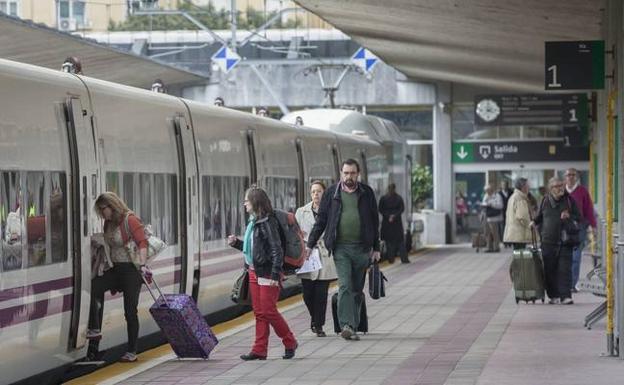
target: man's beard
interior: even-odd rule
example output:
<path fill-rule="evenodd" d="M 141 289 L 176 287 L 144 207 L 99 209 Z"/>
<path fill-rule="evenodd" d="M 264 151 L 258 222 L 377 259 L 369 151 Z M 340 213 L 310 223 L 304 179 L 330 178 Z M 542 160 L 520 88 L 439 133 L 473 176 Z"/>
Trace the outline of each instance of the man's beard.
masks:
<path fill-rule="evenodd" d="M 347 187 L 352 188 L 355 186 L 356 182 L 350 179 L 346 180 L 345 179 L 344 183 Z"/>

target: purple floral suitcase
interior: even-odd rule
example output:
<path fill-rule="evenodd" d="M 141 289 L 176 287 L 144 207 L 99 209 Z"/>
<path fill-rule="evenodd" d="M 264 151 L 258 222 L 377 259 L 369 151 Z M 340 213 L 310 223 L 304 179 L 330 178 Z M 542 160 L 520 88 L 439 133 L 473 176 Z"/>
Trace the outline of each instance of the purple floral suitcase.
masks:
<path fill-rule="evenodd" d="M 210 353 L 218 343 L 218 340 L 199 311 L 193 299 L 189 296 L 185 294 L 167 294 L 163 295 L 157 284 L 153 281 L 161 297 L 156 298 L 151 289 L 149 284 L 145 282 L 155 302 L 149 310 L 153 317 L 172 347 L 174 351 L 179 358 L 202 358 L 207 359 Z"/>

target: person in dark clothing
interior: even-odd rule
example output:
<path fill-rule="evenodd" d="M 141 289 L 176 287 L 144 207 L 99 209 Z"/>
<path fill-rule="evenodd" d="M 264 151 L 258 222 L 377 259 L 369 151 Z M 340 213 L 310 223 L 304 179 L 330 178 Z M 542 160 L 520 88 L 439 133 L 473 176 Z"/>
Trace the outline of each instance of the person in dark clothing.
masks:
<path fill-rule="evenodd" d="M 554 177 L 549 180 L 548 187 L 548 193 L 542 201 L 537 215 L 531 225 L 537 225 L 540 231 L 542 255 L 544 263 L 545 282 L 550 304 L 573 304 L 571 293 L 571 269 L 573 245 L 569 245 L 562 242 L 561 235 L 563 228 L 571 232 L 580 219 L 580 214 L 574 201 L 564 189 L 564 184 L 561 179 Z"/>
<path fill-rule="evenodd" d="M 244 205 L 246 210 L 250 215 L 250 219 L 242 241 L 234 235 L 228 235 L 228 244 L 233 247 L 243 252 L 245 266 L 249 266 L 249 288 L 254 316 L 256 321 L 255 330 L 255 341 L 250 352 L 239 357 L 243 360 L 265 360 L 267 356 L 270 330 L 271 325 L 286 349 L 282 359 L 292 359 L 295 355 L 298 344 L 286 321 L 277 309 L 277 302 L 279 297 L 283 272 L 282 264 L 284 255 L 279 230 L 279 224 L 274 214 L 270 200 L 264 190 L 253 185 L 245 192 Z"/>
<path fill-rule="evenodd" d="M 348 159 L 343 162 L 341 169 L 341 180 L 327 189 L 322 198 L 317 219 L 308 237 L 306 252 L 308 256 L 322 235 L 325 245 L 333 254 L 339 282 L 338 303 L 338 319 L 342 329 L 341 336 L 347 340 L 360 340 L 355 331 L 359 321 L 366 270 L 371 259 L 378 262 L 380 258 L 379 217 L 376 199 L 371 187 L 358 181 L 360 169 L 356 160 Z"/>
<path fill-rule="evenodd" d="M 394 263 L 395 257 L 399 255 L 402 263 L 410 263 L 405 248 L 402 218 L 402 214 L 404 210 L 404 202 L 402 198 L 396 191 L 396 185 L 393 183 L 388 186 L 387 194 L 381 197 L 379 204 L 379 212 L 382 216 L 382 221 L 380 234 L 381 240 L 385 241 L 386 249 L 386 257 L 390 263 Z"/>
<path fill-rule="evenodd" d="M 507 180 L 503 180 L 500 185 L 500 189 L 498 193 L 501 198 L 503 203 L 502 216 L 502 222 L 499 228 L 500 234 L 500 239 L 504 239 L 504 231 L 506 223 L 506 213 L 509 199 L 514 191 L 510 186 L 510 182 Z M 509 247 L 511 243 L 504 242 L 504 247 Z"/>

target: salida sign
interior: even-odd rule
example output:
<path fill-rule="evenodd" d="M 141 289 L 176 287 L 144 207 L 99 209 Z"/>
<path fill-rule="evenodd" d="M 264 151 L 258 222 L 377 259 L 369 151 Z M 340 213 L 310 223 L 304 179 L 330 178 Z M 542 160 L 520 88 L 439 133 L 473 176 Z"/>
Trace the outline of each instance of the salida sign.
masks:
<path fill-rule="evenodd" d="M 454 142 L 452 146 L 452 158 L 454 163 L 481 163 L 504 162 L 524 162 L 547 161 L 587 161 L 589 152 L 587 147 L 574 147 L 566 146 L 563 141 L 533 141 L 531 142 Z"/>

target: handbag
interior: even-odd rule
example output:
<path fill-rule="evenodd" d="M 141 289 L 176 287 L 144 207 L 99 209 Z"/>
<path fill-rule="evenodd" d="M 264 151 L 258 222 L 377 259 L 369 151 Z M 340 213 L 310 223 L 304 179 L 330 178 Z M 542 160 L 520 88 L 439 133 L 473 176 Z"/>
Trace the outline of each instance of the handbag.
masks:
<path fill-rule="evenodd" d="M 563 222 L 561 227 L 560 238 L 561 245 L 575 247 L 580 244 L 580 227 L 577 221 L 570 219 Z M 568 206 L 571 210 L 572 205 L 568 196 L 567 199 Z"/>
<path fill-rule="evenodd" d="M 243 271 L 234 283 L 231 293 L 230 298 L 233 302 L 242 305 L 247 305 L 251 304 L 251 299 L 249 293 L 249 274 L 247 269 L 244 269 Z"/>
<path fill-rule="evenodd" d="M 144 233 L 147 239 L 147 258 L 146 263 L 151 261 L 168 246 L 165 241 L 153 235 L 151 225 L 144 225 Z M 125 246 L 124 246 L 131 260 L 136 266 L 140 266 L 140 257 L 137 245 L 132 237 L 128 221 L 129 213 L 125 215 L 124 224 L 126 232 L 129 237 L 129 239 Z"/>

